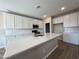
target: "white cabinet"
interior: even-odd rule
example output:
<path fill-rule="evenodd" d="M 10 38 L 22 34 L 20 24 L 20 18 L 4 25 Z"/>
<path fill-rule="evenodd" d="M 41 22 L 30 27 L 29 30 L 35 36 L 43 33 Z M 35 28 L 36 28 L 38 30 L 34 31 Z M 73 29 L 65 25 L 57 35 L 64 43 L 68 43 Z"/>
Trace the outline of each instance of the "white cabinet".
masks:
<path fill-rule="evenodd" d="M 78 24 L 79 20 L 77 18 L 78 14 L 77 16 L 77 12 L 70 14 L 68 14 L 64 16 L 57 17 L 53 19 L 53 24 L 64 23 L 64 27 L 69 27 L 78 26 Z"/>
<path fill-rule="evenodd" d="M 1 14 L 0 12 L 0 30 L 4 29 L 5 27 L 3 16 L 2 12 Z"/>
<path fill-rule="evenodd" d="M 77 13 L 73 13 L 71 14 L 70 15 L 70 26 L 77 26 Z"/>
<path fill-rule="evenodd" d="M 74 44 L 79 45 L 79 34 L 77 33 L 64 33 L 63 36 L 63 41 L 66 42 Z"/>
<path fill-rule="evenodd" d="M 25 28 L 23 29 L 27 28 L 27 29 L 31 28 L 32 30 L 33 24 L 35 24 L 39 25 L 39 28 L 43 28 L 43 21 L 35 19 L 25 17 L 17 15 L 6 13 L 0 13 L 0 29 L 21 29 Z"/>
<path fill-rule="evenodd" d="M 33 20 L 33 24 L 37 25 L 39 23 L 38 20 L 34 19 Z"/>
<path fill-rule="evenodd" d="M 58 20 L 58 18 L 54 18 L 53 20 L 53 24 L 56 24 Z"/>
<path fill-rule="evenodd" d="M 25 17 L 23 17 L 22 24 L 22 28 L 24 28 L 24 29 L 28 27 L 28 23 L 27 25 L 28 21 Z"/>
<path fill-rule="evenodd" d="M 16 15 L 15 18 L 15 29 L 22 29 L 22 19 L 23 21 L 22 16 L 20 16 Z"/>
<path fill-rule="evenodd" d="M 58 23 L 63 23 L 63 16 L 59 16 L 61 17 L 58 17 Z"/>
<path fill-rule="evenodd" d="M 61 16 L 62 17 L 57 17 L 53 19 L 53 24 L 56 24 L 63 23 L 63 17 Z"/>
<path fill-rule="evenodd" d="M 51 51 L 54 52 L 52 50 L 56 48 L 57 48 L 57 38 L 54 39 L 47 42 L 42 45 L 42 52 L 45 58 L 49 56 L 47 56 Z"/>
<path fill-rule="evenodd" d="M 78 26 L 77 21 L 77 13 L 73 13 L 71 14 L 70 14 L 63 16 L 64 20 L 64 27 L 69 27 Z"/>
<path fill-rule="evenodd" d="M 24 17 L 23 18 L 22 23 L 23 21 L 22 27 L 25 28 L 32 28 L 32 19 Z"/>
<path fill-rule="evenodd" d="M 28 28 L 31 28 L 32 30 L 33 26 L 32 20 L 34 19 L 28 18 Z"/>
<path fill-rule="evenodd" d="M 63 15 L 64 21 L 64 27 L 69 27 L 70 25 L 70 19 L 69 21 L 70 16 L 69 15 L 65 15 L 64 17 Z"/>
<path fill-rule="evenodd" d="M 43 21 L 34 19 L 23 17 L 23 26 L 22 24 L 23 28 L 32 28 L 33 24 L 38 25 L 39 25 L 39 28 L 43 28 Z"/>
<path fill-rule="evenodd" d="M 33 19 L 33 24 L 39 25 L 39 28 L 43 28 L 43 22 L 44 21 L 40 20 Z"/>
<path fill-rule="evenodd" d="M 39 20 L 37 20 L 37 22 L 39 26 L 39 28 L 43 28 L 43 21 Z"/>
<path fill-rule="evenodd" d="M 4 13 L 0 13 L 0 29 L 13 29 L 14 27 L 14 15 L 12 14 Z"/>
<path fill-rule="evenodd" d="M 14 29 L 14 16 L 16 15 L 5 13 L 7 14 L 4 14 L 5 23 L 6 29 Z"/>
<path fill-rule="evenodd" d="M 44 25 L 43 21 L 39 21 L 39 28 L 43 28 L 44 26 Z"/>

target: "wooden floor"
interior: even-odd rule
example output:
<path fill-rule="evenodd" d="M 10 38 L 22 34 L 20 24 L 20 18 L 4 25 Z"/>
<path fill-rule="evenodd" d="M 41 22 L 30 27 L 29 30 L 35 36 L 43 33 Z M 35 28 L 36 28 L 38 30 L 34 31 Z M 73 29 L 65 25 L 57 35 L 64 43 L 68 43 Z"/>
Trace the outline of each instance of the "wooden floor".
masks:
<path fill-rule="evenodd" d="M 0 48 L 0 59 L 4 59 L 3 58 L 5 52 L 5 48 Z"/>
<path fill-rule="evenodd" d="M 46 59 L 79 59 L 79 46 L 73 45 L 66 43 L 65 43 L 62 41 L 58 41 L 59 47 Z"/>

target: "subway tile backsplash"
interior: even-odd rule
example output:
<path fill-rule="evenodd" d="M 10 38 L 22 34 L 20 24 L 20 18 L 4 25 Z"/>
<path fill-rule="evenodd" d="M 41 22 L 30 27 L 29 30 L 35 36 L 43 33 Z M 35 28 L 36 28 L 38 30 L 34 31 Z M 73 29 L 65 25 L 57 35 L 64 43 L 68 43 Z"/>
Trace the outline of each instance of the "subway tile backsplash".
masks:
<path fill-rule="evenodd" d="M 6 32 L 2 31 L 0 33 L 0 48 L 2 48 L 6 47 L 6 38 L 5 33 Z"/>
<path fill-rule="evenodd" d="M 32 34 L 32 30 L 6 30 L 6 35 L 9 36 L 15 36 L 24 35 L 28 35 Z"/>
<path fill-rule="evenodd" d="M 13 30 L 11 29 L 7 29 L 9 30 L 4 31 L 6 30 L 0 32 L 0 48 L 5 48 L 8 42 L 9 42 L 16 38 L 24 36 L 32 36 L 33 34 L 32 33 L 32 29 L 17 29 Z M 37 29 L 41 32 L 43 32 L 43 29 Z"/>
<path fill-rule="evenodd" d="M 64 32 L 78 32 L 79 34 L 79 27 L 66 27 L 68 28 L 64 28 Z"/>

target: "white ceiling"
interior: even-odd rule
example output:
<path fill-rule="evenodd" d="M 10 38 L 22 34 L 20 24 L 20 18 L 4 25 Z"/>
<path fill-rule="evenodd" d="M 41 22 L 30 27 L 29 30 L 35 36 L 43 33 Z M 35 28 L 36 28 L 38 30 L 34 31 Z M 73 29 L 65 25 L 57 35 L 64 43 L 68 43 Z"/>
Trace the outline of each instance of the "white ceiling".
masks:
<path fill-rule="evenodd" d="M 44 18 L 43 15 L 47 15 L 49 17 L 50 16 L 54 16 L 68 11 L 76 8 L 79 7 L 79 0 L 0 0 L 0 10 L 6 10 L 6 9 L 17 12 L 28 15 L 40 18 Z M 66 9 L 63 11 L 61 11 L 61 7 L 63 7 L 63 5 Z M 41 7 L 42 8 L 38 9 L 35 7 L 38 6 L 39 4 Z"/>

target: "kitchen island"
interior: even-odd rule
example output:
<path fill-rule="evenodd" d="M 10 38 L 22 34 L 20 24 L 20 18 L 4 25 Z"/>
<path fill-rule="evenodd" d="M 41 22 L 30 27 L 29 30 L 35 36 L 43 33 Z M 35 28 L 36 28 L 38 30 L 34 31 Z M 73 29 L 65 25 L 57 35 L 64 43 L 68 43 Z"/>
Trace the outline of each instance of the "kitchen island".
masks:
<path fill-rule="evenodd" d="M 58 45 L 57 42 L 57 38 L 61 36 L 62 34 L 51 33 L 49 34 L 44 34 L 44 36 L 37 36 L 39 37 L 30 36 L 26 37 L 26 36 L 18 38 L 13 39 L 7 43 L 6 51 L 4 57 L 4 59 L 46 59 L 51 53 L 52 52 L 56 49 Z"/>

